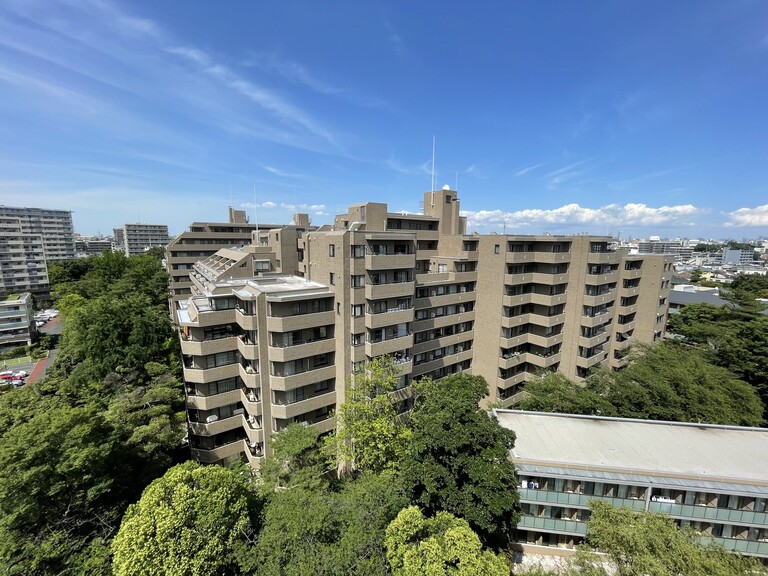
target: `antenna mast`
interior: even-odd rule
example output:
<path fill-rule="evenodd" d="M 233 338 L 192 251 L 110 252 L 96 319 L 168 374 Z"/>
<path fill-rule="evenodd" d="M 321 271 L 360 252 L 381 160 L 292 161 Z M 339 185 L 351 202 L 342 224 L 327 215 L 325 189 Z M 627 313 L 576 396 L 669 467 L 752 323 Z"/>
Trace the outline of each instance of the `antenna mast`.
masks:
<path fill-rule="evenodd" d="M 256 239 L 257 243 L 259 242 L 258 231 L 259 231 L 258 226 L 258 209 L 257 198 L 256 185 L 254 184 L 253 192 L 254 196 L 254 216 L 256 235 Z"/>
<path fill-rule="evenodd" d="M 431 206 L 434 207 L 434 202 L 435 180 L 435 136 L 433 136 L 432 155 L 432 162 L 431 195 Z"/>

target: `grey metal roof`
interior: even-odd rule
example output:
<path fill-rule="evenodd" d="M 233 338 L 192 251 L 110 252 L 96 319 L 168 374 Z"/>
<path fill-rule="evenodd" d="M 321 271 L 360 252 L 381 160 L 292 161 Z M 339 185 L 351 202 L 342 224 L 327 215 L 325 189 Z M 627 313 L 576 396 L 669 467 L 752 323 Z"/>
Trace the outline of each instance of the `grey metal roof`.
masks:
<path fill-rule="evenodd" d="M 513 460 L 526 465 L 601 471 L 635 476 L 672 477 L 694 479 L 707 482 L 723 482 L 768 487 L 768 429 L 724 426 L 543 413 L 508 410 L 493 410 L 501 425 L 516 432 L 517 440 L 512 452 Z"/>

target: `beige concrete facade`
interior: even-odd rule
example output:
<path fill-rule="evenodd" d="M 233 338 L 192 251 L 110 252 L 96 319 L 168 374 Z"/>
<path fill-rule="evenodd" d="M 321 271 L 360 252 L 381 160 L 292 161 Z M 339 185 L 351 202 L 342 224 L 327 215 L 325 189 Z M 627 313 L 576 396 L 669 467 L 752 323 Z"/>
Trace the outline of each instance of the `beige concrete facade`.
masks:
<path fill-rule="evenodd" d="M 266 281 L 282 282 L 274 273 L 296 272 L 323 294 L 306 296 L 326 303 L 313 314 L 280 315 L 274 306 L 264 309 L 266 324 L 239 310 L 227 312 L 206 311 L 197 321 L 200 328 L 225 324 L 250 333 L 254 342 L 267 338 L 258 355 L 261 366 L 273 366 L 273 371 L 253 374 L 242 368 L 209 375 L 210 368 L 186 368 L 187 381 L 202 384 L 231 377 L 251 395 L 260 398 L 302 387 L 304 396 L 296 405 L 258 408 L 263 419 L 262 453 L 269 453 L 267 436 L 293 418 L 312 423 L 317 419 L 317 403 L 330 410 L 344 401 L 345 383 L 370 359 L 390 354 L 400 367 L 400 389 L 423 377 L 438 379 L 461 370 L 483 376 L 489 384 L 488 404 L 515 405 L 527 381 L 547 370 L 558 370 L 577 382 L 599 366 L 621 367 L 627 346 L 635 342 L 651 343 L 663 334 L 673 257 L 657 255 L 631 255 L 615 248 L 611 236 L 466 235 L 466 220 L 460 216 L 458 193 L 447 189 L 424 193 L 424 214 L 389 213 L 385 203 L 358 204 L 335 218 L 334 225 L 313 230 L 292 226 L 254 233 L 255 246 L 221 251 L 194 266 L 189 280 L 193 297 L 181 305 L 180 315 L 193 313 L 202 297 L 209 299 L 228 293 L 238 301 Z M 181 344 L 186 354 L 219 354 L 218 348 L 208 349 L 204 333 L 201 341 Z M 241 364 L 256 356 L 234 338 L 226 346 Z M 284 368 L 302 360 L 314 369 L 288 375 Z M 310 403 L 306 391 L 333 381 L 333 393 L 324 387 Z M 274 345 L 274 338 L 284 338 L 293 333 L 301 345 Z M 237 428 L 234 418 L 227 432 L 240 441 L 248 427 Z M 325 335 L 323 344 L 305 341 L 320 327 Z M 207 410 L 211 404 L 194 397 L 191 401 L 194 410 Z M 333 359 L 315 367 L 313 358 L 322 356 Z M 320 428 L 330 431 L 334 423 L 321 419 Z M 234 410 L 249 408 L 243 398 Z"/>
<path fill-rule="evenodd" d="M 188 298 L 192 293 L 192 284 L 189 278 L 189 273 L 195 263 L 209 257 L 221 249 L 244 246 L 253 243 L 261 246 L 265 235 L 272 230 L 284 228 L 293 229 L 298 237 L 306 230 L 311 229 L 308 216 L 304 214 L 296 214 L 292 226 L 273 224 L 249 224 L 245 212 L 229 208 L 229 222 L 220 223 L 204 222 L 196 222 L 190 225 L 188 229 L 169 242 L 166 248 L 166 268 L 170 277 L 170 287 L 172 307 L 177 307 L 179 302 Z M 275 265 L 288 273 L 297 273 L 299 254 L 294 241 L 291 249 L 281 241 L 275 242 L 272 236 L 266 244 L 275 248 Z M 261 233 L 259 239 L 254 238 L 254 234 L 257 230 Z M 288 240 L 290 233 L 280 236 Z"/>

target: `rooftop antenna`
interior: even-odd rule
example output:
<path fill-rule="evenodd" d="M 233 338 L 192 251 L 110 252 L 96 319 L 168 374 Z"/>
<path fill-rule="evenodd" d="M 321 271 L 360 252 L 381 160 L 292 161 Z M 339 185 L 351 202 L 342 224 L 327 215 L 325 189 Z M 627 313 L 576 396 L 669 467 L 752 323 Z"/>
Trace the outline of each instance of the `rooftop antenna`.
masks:
<path fill-rule="evenodd" d="M 254 196 L 254 220 L 256 235 L 257 243 L 258 241 L 258 209 L 257 198 L 256 185 L 254 184 L 253 192 Z"/>
<path fill-rule="evenodd" d="M 458 192 L 458 171 L 456 171 L 455 180 L 455 191 Z"/>
<path fill-rule="evenodd" d="M 434 207 L 434 201 L 435 179 L 435 137 L 433 134 L 432 157 L 432 163 L 431 186 L 431 206 Z"/>

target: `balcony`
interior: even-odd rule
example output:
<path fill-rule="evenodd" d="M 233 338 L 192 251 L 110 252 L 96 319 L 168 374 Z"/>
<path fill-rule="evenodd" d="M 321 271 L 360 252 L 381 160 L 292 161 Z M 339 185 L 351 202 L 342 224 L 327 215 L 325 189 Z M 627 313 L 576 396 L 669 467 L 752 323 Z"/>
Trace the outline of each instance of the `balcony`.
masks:
<path fill-rule="evenodd" d="M 585 348 L 592 348 L 596 346 L 600 345 L 609 341 L 610 337 L 610 332 L 604 328 L 599 329 L 597 333 L 590 337 L 583 336 L 579 336 L 578 343 L 579 346 L 583 346 Z"/>
<path fill-rule="evenodd" d="M 633 297 L 639 295 L 639 287 L 633 287 L 629 288 L 621 287 L 618 290 L 619 297 Z"/>
<path fill-rule="evenodd" d="M 411 269 L 415 267 L 416 256 L 415 252 L 410 254 L 366 254 L 365 259 L 365 267 L 369 270 L 382 270 L 405 269 Z"/>
<path fill-rule="evenodd" d="M 606 357 L 606 352 L 604 349 L 594 350 L 591 356 L 587 357 L 577 356 L 576 361 L 577 365 L 583 368 L 591 368 L 601 363 Z"/>
<path fill-rule="evenodd" d="M 511 328 L 523 325 L 532 322 L 532 318 L 542 318 L 541 316 L 537 316 L 531 313 L 524 313 L 514 316 L 502 316 L 501 322 L 501 326 L 507 328 Z"/>
<path fill-rule="evenodd" d="M 241 424 L 242 428 L 246 433 L 248 441 L 254 443 L 263 443 L 264 439 L 264 432 L 262 426 L 255 421 L 246 416 L 246 414 L 241 414 Z"/>
<path fill-rule="evenodd" d="M 365 295 L 366 299 L 373 300 L 389 299 L 393 298 L 413 296 L 415 284 L 413 281 L 405 281 L 403 282 L 395 282 L 374 284 L 366 283 L 365 288 Z"/>
<path fill-rule="evenodd" d="M 561 353 L 547 353 L 545 354 L 530 352 L 525 355 L 525 359 L 528 363 L 541 368 L 549 368 L 560 362 L 561 358 Z"/>
<path fill-rule="evenodd" d="M 622 270 L 622 279 L 636 279 L 642 277 L 642 271 L 639 267 L 638 269 Z"/>
<path fill-rule="evenodd" d="M 525 382 L 528 376 L 528 372 L 520 372 L 509 377 L 505 379 L 499 376 L 497 383 L 497 388 L 507 389 L 513 386 L 521 384 Z"/>
<path fill-rule="evenodd" d="M 240 400 L 239 390 L 235 389 L 227 392 L 205 396 L 193 394 L 188 394 L 186 402 L 187 408 L 202 410 L 207 411 L 217 408 L 233 404 Z"/>
<path fill-rule="evenodd" d="M 566 299 L 566 293 L 551 295 L 547 294 L 543 294 L 534 292 L 530 295 L 531 297 L 531 303 L 538 305 L 547 306 L 547 307 L 565 303 Z"/>
<path fill-rule="evenodd" d="M 521 517 L 517 525 L 517 529 L 521 528 L 538 531 L 559 533 L 564 534 L 578 536 L 586 536 L 587 529 L 587 523 L 568 520 L 535 517 L 526 515 Z"/>
<path fill-rule="evenodd" d="M 277 375 L 270 376 L 270 385 L 273 390 L 278 390 L 285 391 L 290 390 L 336 377 L 336 366 L 332 365 L 327 365 L 302 372 L 294 374 L 281 376 Z"/>
<path fill-rule="evenodd" d="M 366 314 L 365 319 L 365 326 L 369 329 L 374 329 L 383 328 L 395 324 L 403 324 L 413 322 L 414 310 L 412 306 L 407 307 L 392 307 L 384 312 L 370 313 Z"/>
<path fill-rule="evenodd" d="M 528 335 L 528 342 L 533 345 L 543 348 L 547 348 L 562 343 L 563 339 L 563 334 L 561 333 L 548 336 L 538 334 L 531 332 Z"/>
<path fill-rule="evenodd" d="M 582 316 L 580 321 L 582 326 L 591 327 L 596 327 L 604 325 L 611 322 L 613 318 L 613 311 L 606 310 L 596 314 L 593 316 Z"/>
<path fill-rule="evenodd" d="M 615 301 L 616 290 L 609 290 L 597 295 L 590 295 L 586 294 L 583 298 L 583 304 L 587 306 L 593 306 L 593 307 Z"/>
<path fill-rule="evenodd" d="M 192 459 L 198 462 L 208 464 L 217 462 L 224 459 L 239 456 L 242 452 L 247 450 L 243 439 L 239 439 L 227 444 L 211 449 L 205 449 L 191 448 Z"/>
<path fill-rule="evenodd" d="M 504 274 L 504 284 L 510 286 L 520 285 L 533 283 L 534 273 L 520 273 L 518 274 Z M 539 282 L 542 283 L 547 283 L 545 282 Z"/>
<path fill-rule="evenodd" d="M 331 352 L 335 350 L 336 341 L 332 338 L 323 338 L 325 339 L 310 340 L 289 346 L 269 346 L 269 356 L 270 360 L 280 362 L 285 362 Z"/>
<path fill-rule="evenodd" d="M 250 363 L 243 364 L 238 364 L 238 374 L 243 383 L 247 388 L 256 389 L 260 389 L 261 385 L 261 377 L 258 371 L 252 367 Z"/>
<path fill-rule="evenodd" d="M 237 307 L 235 317 L 236 321 L 240 327 L 241 327 L 245 330 L 258 330 L 258 317 L 255 315 L 250 315 L 245 313 L 245 311 Z"/>
<path fill-rule="evenodd" d="M 468 302 L 475 302 L 475 292 L 458 291 L 453 293 L 438 294 L 436 289 L 431 289 L 428 297 L 417 298 L 415 302 L 417 309 L 430 308 L 438 306 L 455 305 L 459 305 Z"/>
<path fill-rule="evenodd" d="M 238 368 L 239 364 L 235 363 L 212 368 L 205 369 L 184 367 L 183 372 L 185 381 L 197 383 L 209 383 L 230 378 L 235 378 L 238 374 Z"/>
<path fill-rule="evenodd" d="M 410 349 L 413 345 L 413 334 L 410 332 L 408 333 L 391 337 L 378 341 L 366 341 L 365 346 L 365 352 L 368 357 L 373 357 L 396 353 L 403 350 Z"/>
<path fill-rule="evenodd" d="M 253 390 L 246 387 L 244 387 L 239 390 L 240 394 L 239 400 L 242 403 L 246 410 L 247 415 L 259 416 L 262 415 L 262 405 L 259 396 L 256 395 Z"/>
<path fill-rule="evenodd" d="M 512 307 L 519 305 L 530 304 L 532 300 L 532 292 L 522 294 L 514 295 L 506 295 L 502 296 L 502 305 Z"/>
<path fill-rule="evenodd" d="M 557 314 L 549 316 L 550 315 L 532 314 L 530 316 L 530 322 L 538 326 L 548 327 L 548 328 L 557 326 L 565 322 L 565 313 Z"/>
<path fill-rule="evenodd" d="M 267 326 L 270 331 L 279 332 L 288 332 L 300 330 L 308 328 L 331 325 L 335 323 L 335 314 L 333 310 L 279 317 L 270 315 L 267 319 Z"/>
<path fill-rule="evenodd" d="M 588 264 L 618 264 L 621 259 L 621 253 L 614 251 L 605 251 L 601 252 L 588 252 L 587 259 Z"/>
<path fill-rule="evenodd" d="M 236 338 L 237 342 L 237 348 L 243 358 L 250 360 L 258 360 L 259 354 L 258 345 L 248 339 L 244 334 Z"/>
<path fill-rule="evenodd" d="M 332 391 L 307 398 L 293 403 L 281 404 L 272 403 L 271 409 L 272 417 L 282 419 L 293 418 L 327 406 L 335 406 L 336 400 L 336 390 Z"/>
<path fill-rule="evenodd" d="M 585 284 L 590 285 L 597 285 L 610 284 L 617 283 L 619 278 L 619 273 L 617 269 L 612 271 L 600 274 L 589 274 L 589 273 L 585 275 Z"/>
<path fill-rule="evenodd" d="M 190 316 L 190 321 L 182 324 L 197 327 L 207 327 L 235 323 L 235 309 L 221 310 L 209 310 L 198 312 L 194 306 L 190 306 L 189 310 Z M 195 315 L 194 320 L 192 315 Z"/>
<path fill-rule="evenodd" d="M 189 422 L 188 426 L 191 433 L 200 436 L 211 436 L 241 427 L 242 421 L 242 414 L 237 414 L 230 417 L 215 420 L 211 422 Z"/>

